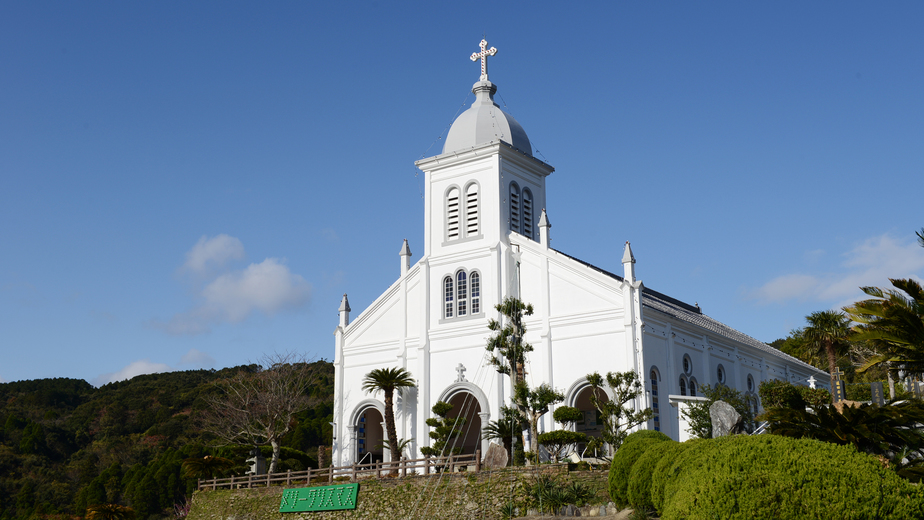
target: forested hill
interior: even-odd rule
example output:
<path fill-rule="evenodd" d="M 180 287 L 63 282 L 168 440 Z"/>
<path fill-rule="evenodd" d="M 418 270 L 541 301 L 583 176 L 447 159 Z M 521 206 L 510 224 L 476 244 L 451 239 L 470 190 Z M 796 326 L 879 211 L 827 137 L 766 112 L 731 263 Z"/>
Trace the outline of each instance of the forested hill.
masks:
<path fill-rule="evenodd" d="M 105 503 L 127 505 L 135 511 L 135 519 L 174 518 L 174 506 L 183 504 L 195 488 L 195 480 L 183 477 L 180 470 L 183 459 L 209 455 L 227 457 L 237 464 L 232 473 L 243 474 L 249 447 L 215 447 L 214 438 L 202 430 L 200 416 L 206 406 L 205 398 L 221 392 L 216 383 L 242 372 L 258 371 L 256 364 L 218 370 L 199 370 L 137 376 L 131 380 L 109 384 L 97 389 L 83 380 L 58 378 L 0 384 L 0 519 L 69 518 L 85 516 L 87 506 Z M 331 444 L 333 365 L 325 360 L 307 365 L 317 376 L 308 392 L 315 405 L 297 416 L 294 426 L 284 440 L 282 471 L 316 467 L 317 446 Z"/>

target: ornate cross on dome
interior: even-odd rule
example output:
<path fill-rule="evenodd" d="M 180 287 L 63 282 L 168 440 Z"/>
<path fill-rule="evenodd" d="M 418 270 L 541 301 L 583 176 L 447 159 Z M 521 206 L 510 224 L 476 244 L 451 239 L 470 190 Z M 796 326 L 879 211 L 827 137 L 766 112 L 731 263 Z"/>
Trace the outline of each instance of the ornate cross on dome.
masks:
<path fill-rule="evenodd" d="M 497 53 L 497 49 L 493 47 L 486 49 L 488 44 L 486 40 L 483 39 L 480 43 L 481 51 L 472 54 L 469 58 L 473 61 L 477 61 L 480 57 L 481 61 L 481 74 L 480 81 L 488 81 L 487 62 L 487 56 L 493 56 Z"/>
<path fill-rule="evenodd" d="M 456 369 L 458 375 L 456 381 L 457 382 L 465 382 L 466 380 L 464 376 L 464 371 L 465 373 L 466 369 L 460 362 Z"/>

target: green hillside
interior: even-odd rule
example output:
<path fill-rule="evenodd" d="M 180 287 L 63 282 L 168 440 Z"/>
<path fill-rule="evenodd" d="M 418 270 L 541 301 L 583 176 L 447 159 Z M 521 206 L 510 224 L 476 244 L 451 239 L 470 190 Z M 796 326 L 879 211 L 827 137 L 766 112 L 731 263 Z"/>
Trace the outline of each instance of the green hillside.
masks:
<path fill-rule="evenodd" d="M 59 378 L 0 384 L 0 520 L 36 518 L 71 518 L 85 516 L 87 506 L 105 503 L 125 504 L 135 510 L 137 519 L 173 518 L 175 506 L 184 504 L 195 488 L 195 480 L 180 476 L 183 459 L 208 455 L 227 457 L 237 464 L 232 473 L 243 474 L 249 447 L 216 447 L 214 438 L 202 430 L 200 415 L 206 404 L 204 397 L 220 392 L 215 383 L 242 371 L 253 372 L 259 367 L 251 365 L 219 370 L 200 370 L 147 375 L 97 388 L 82 380 Z M 320 360 L 308 366 L 317 376 L 308 393 L 314 400 L 314 406 L 299 414 L 284 442 L 282 471 L 316 467 L 317 446 L 331 444 L 333 365 Z"/>

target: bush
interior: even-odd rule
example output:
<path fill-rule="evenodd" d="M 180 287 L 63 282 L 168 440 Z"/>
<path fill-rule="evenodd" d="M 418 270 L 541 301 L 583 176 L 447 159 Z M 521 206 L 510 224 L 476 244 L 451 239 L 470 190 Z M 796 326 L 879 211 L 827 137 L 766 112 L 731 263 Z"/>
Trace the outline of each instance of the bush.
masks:
<path fill-rule="evenodd" d="M 759 395 L 764 409 L 777 408 L 805 409 L 806 403 L 798 387 L 785 380 L 774 379 L 761 382 L 759 386 Z"/>
<path fill-rule="evenodd" d="M 672 492 L 678 481 L 677 476 L 682 468 L 682 461 L 686 452 L 703 444 L 708 444 L 709 439 L 696 438 L 680 443 L 671 443 L 664 448 L 665 454 L 655 466 L 652 476 L 650 495 L 653 506 L 658 511 L 662 510 L 665 497 L 669 496 L 668 491 Z"/>
<path fill-rule="evenodd" d="M 727 518 L 732 519 L 771 518 L 921 518 L 924 514 L 924 493 L 902 480 L 872 457 L 858 452 L 852 446 L 840 446 L 815 440 L 786 438 L 774 435 L 753 436 L 736 436 L 705 440 L 685 450 L 673 466 L 672 484 L 666 485 L 661 513 L 664 520 L 679 518 Z"/>
<path fill-rule="evenodd" d="M 649 449 L 641 455 L 632 467 L 629 477 L 628 493 L 628 500 L 633 509 L 646 511 L 654 509 L 651 497 L 651 487 L 654 468 L 662 458 L 673 452 L 672 446 L 681 444 L 670 440 L 667 445 L 662 444 L 655 449 Z"/>
<path fill-rule="evenodd" d="M 756 400 L 756 396 L 748 395 L 722 384 L 713 386 L 703 385 L 700 389 L 700 393 L 708 400 L 702 401 L 695 401 L 691 403 L 682 411 L 683 417 L 687 419 L 690 425 L 689 432 L 699 438 L 712 438 L 712 423 L 709 408 L 715 402 L 721 400 L 733 407 L 742 417 L 745 430 L 749 432 L 754 431 L 754 419 L 752 411 L 752 406 Z"/>
<path fill-rule="evenodd" d="M 628 480 L 633 464 L 653 445 L 669 441 L 669 437 L 660 432 L 646 430 L 642 430 L 631 434 L 627 437 L 620 448 L 613 457 L 609 473 L 609 486 L 610 496 L 617 505 L 623 506 L 628 504 Z"/>

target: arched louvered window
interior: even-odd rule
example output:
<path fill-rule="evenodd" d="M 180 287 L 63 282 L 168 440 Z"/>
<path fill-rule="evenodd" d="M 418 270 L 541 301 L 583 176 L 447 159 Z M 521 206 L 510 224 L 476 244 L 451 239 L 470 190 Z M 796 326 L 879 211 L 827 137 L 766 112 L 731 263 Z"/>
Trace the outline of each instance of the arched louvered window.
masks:
<path fill-rule="evenodd" d="M 460 269 L 453 275 L 445 276 L 443 280 L 444 302 L 443 319 L 458 318 L 482 314 L 481 299 L 481 276 L 479 272 Z"/>
<path fill-rule="evenodd" d="M 480 313 L 480 274 L 476 272 L 472 272 L 470 278 L 471 306 L 471 313 L 476 314 Z"/>
<path fill-rule="evenodd" d="M 467 315 L 468 298 L 467 277 L 467 273 L 464 271 L 459 271 L 456 276 L 456 289 L 458 309 L 457 315 L 461 317 Z"/>
<path fill-rule="evenodd" d="M 448 276 L 444 278 L 444 318 L 452 318 L 454 314 L 454 285 L 452 277 Z"/>
<path fill-rule="evenodd" d="M 458 188 L 453 187 L 447 192 L 446 201 L 447 233 L 447 239 L 450 240 L 458 239 L 460 236 L 460 192 Z"/>
<path fill-rule="evenodd" d="M 522 213 L 522 228 L 523 226 L 522 234 L 532 239 L 533 237 L 533 199 L 530 189 L 524 188 L 522 192 L 522 204 L 523 208 Z"/>
<path fill-rule="evenodd" d="M 465 209 L 465 232 L 466 236 L 476 236 L 479 232 L 479 217 L 478 184 L 472 183 L 466 188 Z"/>
<path fill-rule="evenodd" d="M 509 217 L 510 223 L 510 230 L 519 233 L 521 229 L 520 224 L 521 220 L 520 211 L 521 208 L 520 203 L 520 189 L 516 183 L 510 183 L 509 204 L 510 213 Z"/>

